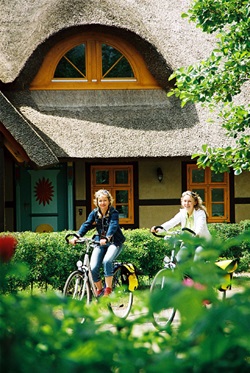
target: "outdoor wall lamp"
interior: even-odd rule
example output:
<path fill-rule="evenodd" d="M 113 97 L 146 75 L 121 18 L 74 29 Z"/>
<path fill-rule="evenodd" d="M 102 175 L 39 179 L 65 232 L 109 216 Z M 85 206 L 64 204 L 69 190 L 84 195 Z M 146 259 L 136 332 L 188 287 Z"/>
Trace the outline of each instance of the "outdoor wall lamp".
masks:
<path fill-rule="evenodd" d="M 163 179 L 163 173 L 161 168 L 159 168 L 161 167 L 157 168 L 157 177 L 159 182 L 161 182 Z"/>

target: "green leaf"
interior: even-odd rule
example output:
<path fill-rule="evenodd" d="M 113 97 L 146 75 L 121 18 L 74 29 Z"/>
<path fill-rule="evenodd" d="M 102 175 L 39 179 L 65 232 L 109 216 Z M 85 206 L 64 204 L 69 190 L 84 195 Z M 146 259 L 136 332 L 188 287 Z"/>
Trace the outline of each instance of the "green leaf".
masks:
<path fill-rule="evenodd" d="M 242 170 L 240 169 L 236 169 L 234 172 L 234 173 L 236 176 L 241 174 L 242 172 Z"/>

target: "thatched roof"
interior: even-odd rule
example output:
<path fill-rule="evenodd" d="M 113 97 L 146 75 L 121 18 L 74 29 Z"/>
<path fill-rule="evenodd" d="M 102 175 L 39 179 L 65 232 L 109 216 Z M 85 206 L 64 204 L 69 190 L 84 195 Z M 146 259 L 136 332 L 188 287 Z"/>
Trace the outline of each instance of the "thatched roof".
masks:
<path fill-rule="evenodd" d="M 208 55 L 211 50 L 211 44 L 205 41 L 213 39 L 205 35 L 192 24 L 181 18 L 181 13 L 187 10 L 191 1 L 187 0 L 177 1 L 173 0 L 117 0 L 40 0 L 36 2 L 29 0 L 14 0 L 1 2 L 0 21 L 1 42 L 0 47 L 0 80 L 4 83 L 13 82 L 24 68 L 26 63 L 32 64 L 32 68 L 39 68 L 42 57 L 40 53 L 48 50 L 53 43 L 67 33 L 80 26 L 95 25 L 102 25 L 110 28 L 116 33 L 122 33 L 125 37 L 129 38 L 144 56 L 156 75 L 161 74 L 154 65 L 157 57 L 159 62 L 163 58 L 162 65 L 166 64 L 171 69 L 195 62 Z M 30 59 L 34 52 L 38 65 Z M 166 70 L 162 73 L 166 75 Z"/>
<path fill-rule="evenodd" d="M 12 97 L 14 104 L 40 134 L 59 158 L 69 157 L 76 158 L 122 158 L 188 156 L 199 149 L 204 141 L 219 146 L 225 145 L 225 138 L 219 130 L 218 126 L 206 124 L 206 113 L 202 109 L 189 104 L 181 110 L 179 102 L 176 98 L 167 98 L 165 92 L 160 90 L 130 91 L 116 91 L 97 91 L 36 91 L 19 93 Z M 201 127 L 200 122 L 204 123 Z"/>
<path fill-rule="evenodd" d="M 28 122 L 26 118 L 18 111 L 4 95 L 0 91 L 0 121 L 4 123 L 5 127 L 11 134 L 17 142 L 21 145 L 23 149 L 27 149 L 29 154 L 32 154 L 32 161 L 39 165 L 43 167 L 44 163 L 42 160 L 45 153 L 46 156 L 46 163 L 52 164 L 58 162 L 57 158 L 53 152 L 44 141 L 40 135 L 36 131 Z"/>
<path fill-rule="evenodd" d="M 187 10 L 192 1 L 160 0 L 41 0 L 36 4 L 30 0 L 13 0 L 1 4 L 0 43 L 0 74 L 1 88 L 6 98 L 1 98 L 5 103 L 0 119 L 5 126 L 23 147 L 29 156 L 37 165 L 42 166 L 57 162 L 57 158 L 122 158 L 188 156 L 200 149 L 200 144 L 207 143 L 214 146 L 224 146 L 228 141 L 219 125 L 208 125 L 207 118 L 211 115 L 198 105 L 189 105 L 182 109 L 178 100 L 174 98 L 167 98 L 165 90 L 169 88 L 168 76 L 175 68 L 196 62 L 207 56 L 214 46 L 213 38 L 204 34 L 185 19 L 181 19 L 181 13 Z M 151 72 L 161 86 L 163 90 L 107 91 L 29 91 L 28 86 L 39 69 L 44 56 L 50 48 L 62 38 L 82 30 L 89 30 L 94 28 L 100 31 L 107 30 L 121 36 L 135 46 L 144 58 Z"/>

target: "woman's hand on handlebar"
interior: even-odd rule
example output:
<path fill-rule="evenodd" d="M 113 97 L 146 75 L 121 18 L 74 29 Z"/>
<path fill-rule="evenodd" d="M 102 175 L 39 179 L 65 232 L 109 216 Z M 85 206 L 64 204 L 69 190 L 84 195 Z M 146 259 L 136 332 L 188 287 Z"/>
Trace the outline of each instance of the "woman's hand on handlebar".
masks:
<path fill-rule="evenodd" d="M 101 238 L 100 241 L 100 246 L 105 246 L 106 245 L 108 241 L 107 238 Z"/>
<path fill-rule="evenodd" d="M 151 229 L 151 233 L 159 233 L 165 230 L 164 229 L 162 226 L 153 226 Z"/>
<path fill-rule="evenodd" d="M 77 242 L 80 236 L 78 234 L 74 233 L 70 233 L 66 235 L 65 239 L 67 243 L 72 245 L 76 245 Z M 71 237 L 73 238 L 70 238 Z"/>
<path fill-rule="evenodd" d="M 152 234 L 157 237 L 162 237 L 162 233 L 166 234 L 164 233 L 166 233 L 163 227 L 161 226 L 153 226 L 150 231 L 151 231 Z"/>
<path fill-rule="evenodd" d="M 76 244 L 78 240 L 78 238 L 76 237 L 74 237 L 70 239 L 69 238 L 68 243 L 72 245 L 76 245 Z"/>

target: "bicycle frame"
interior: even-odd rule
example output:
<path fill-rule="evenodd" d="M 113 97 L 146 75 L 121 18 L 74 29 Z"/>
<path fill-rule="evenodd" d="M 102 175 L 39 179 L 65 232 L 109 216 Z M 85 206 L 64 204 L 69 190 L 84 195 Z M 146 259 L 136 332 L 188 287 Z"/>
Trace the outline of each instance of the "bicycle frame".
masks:
<path fill-rule="evenodd" d="M 83 262 L 80 260 L 78 260 L 77 265 L 77 267 L 79 271 L 84 273 L 89 282 L 92 293 L 95 297 L 97 296 L 96 293 L 95 286 L 91 270 L 90 266 L 90 262 L 89 251 L 91 245 L 88 241 L 84 241 L 86 242 L 86 249 Z M 85 289 L 82 290 L 85 291 Z"/>
<path fill-rule="evenodd" d="M 163 291 L 166 285 L 167 281 L 166 282 L 167 276 L 166 270 L 174 271 L 177 266 L 175 256 L 176 242 L 174 242 L 174 248 L 171 252 L 170 258 L 167 256 L 164 257 L 164 264 L 163 268 L 158 271 L 155 276 L 150 289 L 151 293 L 158 291 Z M 152 311 L 153 324 L 157 329 L 162 330 L 166 330 L 167 326 L 171 324 L 175 316 L 176 310 L 172 307 L 173 308 L 164 309 L 164 308 L 156 312 Z M 226 267 L 230 267 L 228 271 L 231 279 L 237 266 L 236 260 L 227 260 L 223 262 L 216 262 L 217 266 L 222 268 Z M 183 279 L 183 284 L 186 286 L 193 286 L 197 288 L 197 285 L 201 285 L 196 283 L 189 277 Z M 175 233 L 163 236 L 153 232 L 153 234 L 157 237 L 166 239 L 174 235 L 179 235 L 180 231 Z M 229 286 L 225 286 L 225 288 L 221 289 L 216 289 L 223 292 L 223 301 L 226 297 L 226 291 L 231 288 L 229 283 Z M 211 303 L 210 301 L 205 299 L 203 303 L 205 307 Z M 155 231 L 160 230 L 162 231 L 164 227 L 158 226 L 155 227 Z M 186 230 L 195 235 L 196 234 L 189 229 L 185 228 L 182 230 Z M 179 240 L 180 242 L 183 240 Z"/>
<path fill-rule="evenodd" d="M 65 237 L 68 244 L 69 242 L 68 237 L 74 235 L 77 239 L 76 243 L 85 244 L 85 251 L 83 261 L 79 259 L 76 264 L 78 269 L 72 272 L 71 272 L 66 281 L 63 292 L 64 294 L 81 301 L 84 299 L 87 304 L 91 303 L 92 294 L 96 299 L 100 298 L 98 297 L 90 265 L 90 249 L 100 242 L 98 242 L 88 238 L 80 238 L 75 234 L 69 234 Z M 126 318 L 128 315 L 131 309 L 133 301 L 133 292 L 124 287 L 124 280 L 122 277 L 122 271 L 123 263 L 114 262 L 114 271 L 112 287 L 114 291 L 109 298 L 108 304 L 107 305 L 109 310 L 116 316 L 120 318 Z M 83 256 L 83 252 L 81 256 Z"/>

